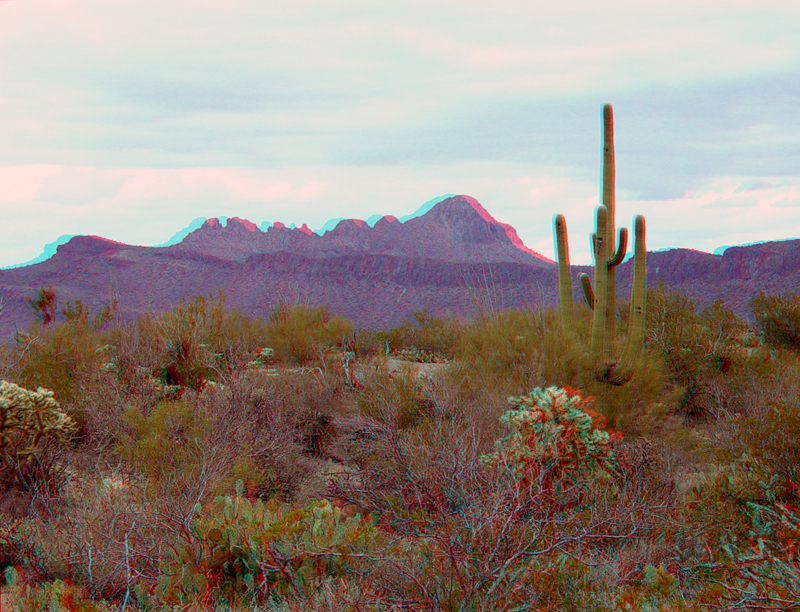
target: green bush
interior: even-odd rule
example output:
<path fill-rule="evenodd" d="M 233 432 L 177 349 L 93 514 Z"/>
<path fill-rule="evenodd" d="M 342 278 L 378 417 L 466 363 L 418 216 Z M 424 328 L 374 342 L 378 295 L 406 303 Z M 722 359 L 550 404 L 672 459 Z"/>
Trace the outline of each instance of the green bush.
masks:
<path fill-rule="evenodd" d="M 284 362 L 303 365 L 321 358 L 324 349 L 334 346 L 341 346 L 351 337 L 354 327 L 348 319 L 330 314 L 326 308 L 302 305 L 294 306 L 282 304 L 272 312 L 268 318 L 265 331 L 267 345 L 275 351 L 275 357 Z"/>
<path fill-rule="evenodd" d="M 200 472 L 210 436 L 211 424 L 209 417 L 199 412 L 195 407 L 184 401 L 163 401 L 145 415 L 138 406 L 131 406 L 123 412 L 122 419 L 125 429 L 120 435 L 117 452 L 130 466 L 152 479 L 161 480 L 176 473 L 186 479 L 196 479 Z"/>
<path fill-rule="evenodd" d="M 746 400 L 745 378 L 752 365 L 752 359 L 742 348 L 742 340 L 746 332 L 746 325 L 720 302 L 715 302 L 699 312 L 695 303 L 681 293 L 668 291 L 662 286 L 648 292 L 646 332 L 646 346 L 660 354 L 665 363 L 670 382 L 682 392 L 676 410 L 686 418 L 708 418 L 732 411 L 739 411 Z"/>
<path fill-rule="evenodd" d="M 543 346 L 544 327 L 538 315 L 524 311 L 504 311 L 496 314 L 485 314 L 465 325 L 455 355 L 456 360 L 462 363 L 471 378 L 477 381 L 495 379 L 507 394 L 524 394 L 537 383 L 540 372 L 537 356 L 539 349 Z"/>
<path fill-rule="evenodd" d="M 762 340 L 768 345 L 800 351 L 800 295 L 793 293 L 787 293 L 771 295 L 760 294 L 751 300 L 750 305 L 755 321 L 756 328 Z"/>
<path fill-rule="evenodd" d="M 65 321 L 45 325 L 35 324 L 24 333 L 17 336 L 17 366 L 11 370 L 19 381 L 27 387 L 44 387 L 52 390 L 61 403 L 75 409 L 74 404 L 79 403 L 86 387 L 95 385 L 107 375 L 101 366 L 108 362 L 101 330 L 114 317 L 115 305 L 107 306 L 94 317 L 90 317 L 88 308 L 80 301 L 68 304 L 62 311 Z"/>

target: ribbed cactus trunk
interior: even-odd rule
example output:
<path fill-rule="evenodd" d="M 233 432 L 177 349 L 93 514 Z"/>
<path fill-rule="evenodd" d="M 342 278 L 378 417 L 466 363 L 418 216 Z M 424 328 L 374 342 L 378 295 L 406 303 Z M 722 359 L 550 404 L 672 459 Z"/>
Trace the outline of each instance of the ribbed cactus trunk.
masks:
<path fill-rule="evenodd" d="M 633 281 L 629 311 L 628 334 L 626 344 L 618 365 L 610 377 L 612 383 L 621 384 L 632 377 L 635 363 L 644 342 L 646 315 L 646 262 L 645 221 L 643 215 L 636 215 L 634 219 L 634 237 L 635 235 Z"/>
<path fill-rule="evenodd" d="M 607 261 L 609 256 L 615 252 L 615 160 L 614 145 L 613 112 L 611 104 L 604 104 L 603 109 L 603 171 L 602 204 L 607 210 L 605 230 L 607 241 L 606 257 L 603 261 Z M 615 266 L 609 265 L 607 270 L 606 285 L 607 294 L 605 315 L 606 319 L 606 332 L 609 338 L 614 337 L 615 327 L 616 292 L 615 287 Z"/>
<path fill-rule="evenodd" d="M 553 219 L 558 269 L 560 315 L 562 330 L 565 334 L 572 330 L 573 306 L 571 271 L 569 257 L 568 240 L 566 222 L 563 215 L 557 214 Z"/>
<path fill-rule="evenodd" d="M 607 209 L 601 205 L 596 209 L 596 231 L 592 237 L 594 259 L 595 263 L 593 300 L 592 305 L 593 315 L 590 354 L 594 357 L 602 357 L 606 352 L 608 295 L 607 288 L 608 275 L 607 256 L 608 250 L 607 227 Z"/>

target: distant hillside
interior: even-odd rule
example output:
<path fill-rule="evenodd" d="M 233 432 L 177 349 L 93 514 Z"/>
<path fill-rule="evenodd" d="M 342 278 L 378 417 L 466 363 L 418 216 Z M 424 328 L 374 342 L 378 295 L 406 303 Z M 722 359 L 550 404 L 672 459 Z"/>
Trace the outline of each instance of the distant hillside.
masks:
<path fill-rule="evenodd" d="M 50 260 L 19 268 L 0 271 L 0 299 L 5 306 L 0 318 L 0 332 L 4 336 L 27 327 L 34 318 L 25 300 L 41 287 L 52 285 L 61 301 L 80 299 L 95 309 L 116 297 L 122 318 L 129 319 L 148 311 L 161 312 L 182 300 L 223 291 L 228 297 L 227 306 L 265 317 L 280 300 L 324 305 L 366 327 L 397 325 L 415 310 L 469 315 L 481 309 L 554 307 L 557 299 L 555 264 L 524 246 L 511 226 L 498 223 L 475 199 L 463 195 L 442 200 L 423 215 L 401 222 L 391 216 L 382 218 L 372 227 L 360 220 L 344 220 L 320 236 L 303 227 L 291 229 L 276 223 L 264 233 L 249 221 L 233 218 L 224 226 L 213 218 L 172 246 L 146 247 L 127 245 L 92 236 L 76 236 L 61 246 Z M 800 239 L 729 248 L 720 256 L 683 249 L 649 253 L 647 269 L 650 286 L 662 280 L 668 287 L 679 288 L 703 305 L 720 298 L 741 315 L 747 315 L 747 302 L 758 292 L 800 291 Z M 623 298 L 630 288 L 631 261 L 620 265 L 617 284 Z M 589 267 L 573 267 L 577 300 L 577 275 Z"/>

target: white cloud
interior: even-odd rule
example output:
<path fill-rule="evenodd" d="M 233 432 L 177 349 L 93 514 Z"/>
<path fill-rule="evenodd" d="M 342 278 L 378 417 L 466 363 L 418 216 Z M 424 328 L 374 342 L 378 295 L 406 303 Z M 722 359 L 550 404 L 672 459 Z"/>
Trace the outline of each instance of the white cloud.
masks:
<path fill-rule="evenodd" d="M 2 204 L 11 212 L 4 221 L 9 238 L 0 252 L 0 265 L 10 265 L 37 257 L 43 244 L 63 234 L 94 234 L 133 244 L 160 244 L 196 217 L 239 216 L 259 224 L 264 221 L 320 227 L 331 217 L 366 219 L 377 213 L 404 217 L 432 197 L 450 192 L 475 196 L 497 220 L 514 226 L 524 243 L 547 257 L 553 258 L 551 223 L 554 213 L 564 213 L 568 224 L 571 258 L 573 264 L 589 264 L 588 236 L 593 230 L 594 210 L 599 200 L 599 182 L 571 178 L 571 168 L 531 168 L 525 165 L 475 162 L 425 167 L 293 167 L 265 170 L 230 168 L 150 169 L 128 168 L 104 171 L 89 168 L 19 167 L 0 171 L 0 179 L 8 186 Z M 648 248 L 686 247 L 709 251 L 723 245 L 800 236 L 800 178 L 786 176 L 717 178 L 676 199 L 646 201 L 626 199 L 624 191 L 618 191 L 617 225 L 629 227 L 634 214 L 645 214 L 648 223 Z M 77 176 L 79 188 L 88 194 L 106 193 L 76 207 L 69 189 L 65 199 L 39 197 L 44 187 Z"/>
<path fill-rule="evenodd" d="M 256 0 L 209 1 L 12 0 L 0 3 L 0 176 L 0 202 L 14 212 L 5 221 L 12 238 L 0 248 L 0 265 L 33 258 L 44 244 L 65 233 L 92 233 L 127 242 L 157 244 L 198 216 L 226 215 L 320 226 L 329 218 L 390 213 L 400 217 L 441 193 L 473 194 L 499 220 L 513 224 L 526 244 L 552 257 L 550 219 L 556 211 L 567 215 L 575 263 L 588 259 L 587 238 L 597 197 L 600 102 L 611 99 L 617 111 L 619 222 L 627 224 L 635 211 L 648 215 L 649 245 L 706 247 L 800 233 L 795 210 L 800 133 L 796 110 L 800 97 L 800 4 L 794 0 L 565 1 L 547 4 L 518 1 L 412 0 L 402 3 L 302 0 L 280 5 Z M 785 182 L 736 192 L 744 180 Z"/>

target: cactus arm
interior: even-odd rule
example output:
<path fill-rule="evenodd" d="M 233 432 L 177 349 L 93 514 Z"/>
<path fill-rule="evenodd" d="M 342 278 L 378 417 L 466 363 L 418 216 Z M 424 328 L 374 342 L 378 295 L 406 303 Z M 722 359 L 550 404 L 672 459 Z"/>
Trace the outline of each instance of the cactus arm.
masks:
<path fill-rule="evenodd" d="M 613 252 L 614 248 L 613 244 L 615 227 L 614 225 L 615 213 L 615 164 L 613 118 L 613 111 L 610 104 L 603 104 L 603 111 L 603 191 L 602 204 L 606 207 L 607 211 L 606 227 L 609 238 L 610 244 L 609 252 Z"/>
<path fill-rule="evenodd" d="M 627 228 L 618 228 L 619 235 L 616 252 L 612 258 L 608 262 L 609 271 L 610 270 L 620 264 L 624 259 L 627 247 Z"/>
<path fill-rule="evenodd" d="M 606 223 L 607 211 L 605 206 L 599 205 L 596 211 L 596 229 L 594 243 L 595 274 L 594 283 L 595 287 L 591 342 L 590 349 L 591 356 L 599 357 L 606 353 L 607 316 L 607 308 L 608 304 L 607 295 L 607 284 L 608 272 L 607 259 L 608 245 L 606 233 Z"/>
<path fill-rule="evenodd" d="M 622 384 L 632 377 L 635 362 L 643 346 L 645 331 L 646 309 L 646 267 L 645 220 L 642 215 L 637 215 L 634 219 L 634 233 L 635 237 L 634 254 L 633 279 L 629 315 L 627 341 L 619 364 L 609 376 L 609 382 L 616 384 Z"/>
<path fill-rule="evenodd" d="M 584 273 L 581 273 L 579 278 L 583 296 L 586 303 L 589 309 L 592 310 L 594 309 L 594 293 L 591 285 L 591 281 L 588 274 Z"/>
<path fill-rule="evenodd" d="M 646 309 L 646 252 L 645 235 L 646 229 L 644 216 L 637 214 L 634 220 L 635 236 L 635 247 L 632 290 L 630 308 L 628 342 L 627 340 L 626 352 L 633 356 L 638 353 L 644 340 Z"/>
<path fill-rule="evenodd" d="M 557 214 L 553 218 L 555 243 L 558 265 L 559 298 L 560 304 L 560 312 L 562 331 L 565 333 L 572 329 L 572 315 L 573 305 L 571 271 L 569 260 L 569 251 L 566 221 L 563 215 Z"/>
<path fill-rule="evenodd" d="M 606 234 L 608 243 L 606 251 L 609 255 L 615 252 L 615 161 L 613 115 L 613 110 L 611 104 L 604 104 L 602 109 L 603 119 L 603 159 L 602 190 L 602 203 L 606 208 L 607 212 L 606 223 Z M 615 332 L 616 298 L 615 270 L 610 261 L 607 275 L 606 332 L 609 337 L 613 337 Z"/>

